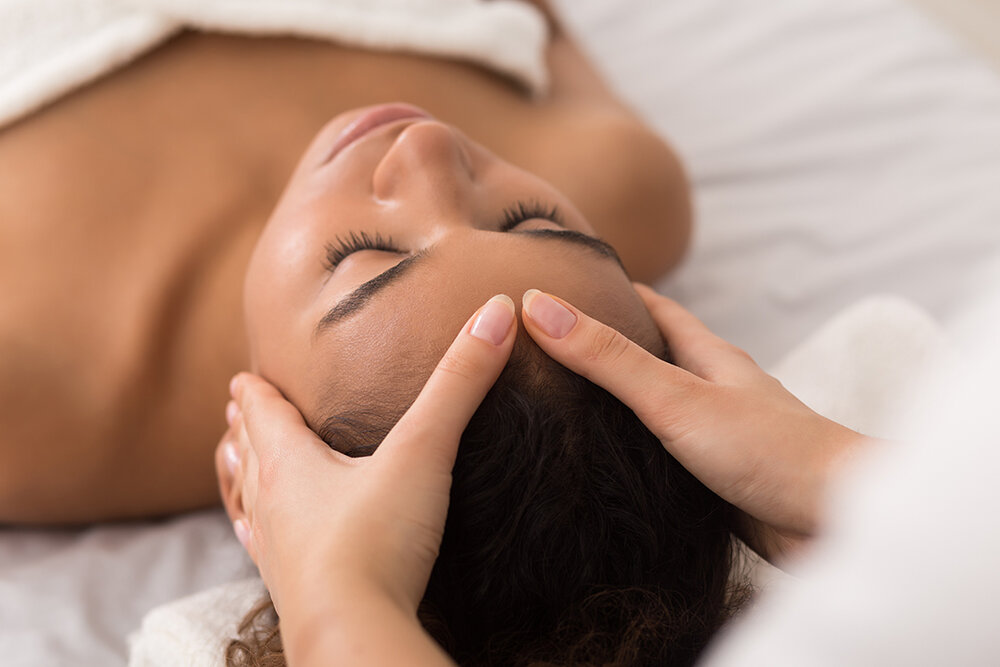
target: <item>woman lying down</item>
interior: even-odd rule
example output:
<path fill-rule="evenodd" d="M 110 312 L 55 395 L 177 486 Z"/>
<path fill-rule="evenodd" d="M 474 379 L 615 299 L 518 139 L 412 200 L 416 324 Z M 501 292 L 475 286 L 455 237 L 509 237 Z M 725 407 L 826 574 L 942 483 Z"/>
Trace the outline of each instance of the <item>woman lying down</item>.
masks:
<path fill-rule="evenodd" d="M 350 112 L 333 121 L 309 148 L 260 240 L 248 268 L 245 293 L 252 368 L 271 383 L 241 375 L 233 386 L 258 412 L 260 446 L 271 451 L 247 468 L 250 433 L 235 402 L 227 410 L 232 427 L 216 452 L 223 494 L 239 535 L 269 582 L 299 581 L 278 592 L 298 639 L 330 630 L 303 612 L 338 597 L 344 614 L 355 614 L 350 596 L 365 582 L 348 564 L 384 521 L 405 523 L 400 553 L 376 537 L 363 566 L 397 579 L 416 568 L 415 579 L 400 586 L 425 631 L 460 664 L 689 664 L 747 595 L 733 563 L 732 536 L 738 532 L 770 558 L 777 557 L 812 531 L 813 497 L 833 457 L 860 437 L 810 412 L 741 354 L 713 336 L 677 305 L 631 283 L 618 255 L 570 201 L 544 181 L 498 158 L 456 129 L 411 106 L 391 105 Z M 281 647 L 266 603 L 246 623 L 247 636 L 229 646 L 232 664 L 267 657 Z M 343 491 L 356 484 L 371 501 L 405 508 L 396 517 L 383 517 Z M 421 652 L 382 626 L 398 661 Z M 268 554 L 257 552 L 252 534 L 266 532 L 275 530 Z M 670 365 L 664 335 L 675 344 L 678 361 L 701 378 Z M 754 467 L 773 455 L 782 463 L 755 474 Z M 349 457 L 371 457 L 366 465 L 330 453 L 327 446 Z M 253 501 L 267 518 L 249 521 Z M 273 463 L 302 456 L 310 465 Z M 475 355 L 492 355 L 484 373 Z M 457 381 L 452 394 L 432 387 Z M 439 371 L 414 403 L 435 365 Z M 329 634 L 352 644 L 344 629 Z M 318 478 L 315 497 L 307 478 Z"/>
<path fill-rule="evenodd" d="M 609 92 L 557 27 L 545 52 L 553 76 L 550 96 L 538 101 L 486 69 L 443 60 L 368 52 L 299 40 L 185 34 L 129 67 L 0 131 L 0 222 L 4 229 L 0 372 L 0 522 L 77 523 L 178 512 L 219 502 L 212 460 L 226 383 L 243 368 L 229 429 L 216 454 L 226 506 L 271 589 L 292 664 L 307 664 L 315 637 L 339 638 L 341 650 L 366 650 L 376 664 L 397 664 L 441 647 L 460 664 L 689 664 L 746 596 L 733 572 L 732 535 L 739 534 L 765 555 L 774 558 L 812 532 L 816 498 L 835 456 L 859 437 L 807 410 L 736 350 L 714 338 L 677 305 L 635 288 L 630 279 L 651 280 L 677 263 L 688 241 L 689 200 L 682 172 L 670 150 Z M 367 492 L 412 514 L 403 542 L 368 541 L 400 516 L 337 499 L 347 489 Z M 232 661 L 271 654 L 278 641 L 247 636 L 231 647 Z M 276 210 L 273 204 L 305 139 L 330 118 L 301 160 Z M 318 455 L 290 476 L 267 478 L 273 462 Z M 369 580 L 398 604 L 368 612 Z M 413 403 L 453 341 L 427 398 Z M 327 576 L 338 577 L 337 609 L 323 593 Z M 396 638 L 367 643 L 356 623 Z M 334 635 L 327 611 L 354 619 Z"/>

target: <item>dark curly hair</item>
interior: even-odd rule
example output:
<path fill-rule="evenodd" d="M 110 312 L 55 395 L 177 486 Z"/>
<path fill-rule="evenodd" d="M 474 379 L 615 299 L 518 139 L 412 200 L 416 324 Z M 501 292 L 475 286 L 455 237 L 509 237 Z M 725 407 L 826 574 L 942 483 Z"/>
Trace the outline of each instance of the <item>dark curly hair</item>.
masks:
<path fill-rule="evenodd" d="M 418 614 L 424 627 L 462 666 L 565 665 L 688 665 L 694 662 L 714 632 L 748 598 L 748 584 L 732 584 L 734 510 L 686 471 L 627 407 L 604 390 L 553 361 L 531 342 L 519 340 L 510 362 L 464 431 L 458 454 L 444 539 Z M 330 416 L 316 429 L 332 447 L 354 456 L 371 454 L 399 416 L 374 409 Z M 266 601 L 250 614 L 226 653 L 229 665 L 284 665 L 272 606 Z"/>

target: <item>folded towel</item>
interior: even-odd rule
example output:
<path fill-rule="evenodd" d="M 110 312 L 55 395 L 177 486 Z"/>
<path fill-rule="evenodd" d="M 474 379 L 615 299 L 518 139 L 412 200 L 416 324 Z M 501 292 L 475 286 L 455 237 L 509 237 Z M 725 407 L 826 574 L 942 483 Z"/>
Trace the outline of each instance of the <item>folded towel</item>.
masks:
<path fill-rule="evenodd" d="M 125 64 L 185 28 L 255 35 L 291 35 L 328 40 L 356 47 L 413 52 L 464 60 L 488 67 L 517 80 L 538 95 L 544 92 L 547 82 L 544 52 L 548 37 L 546 19 L 536 7 L 514 0 L 0 0 L 0 127 Z"/>
<path fill-rule="evenodd" d="M 257 577 L 228 583 L 153 609 L 144 617 L 141 629 L 130 638 L 130 667 L 223 667 L 226 648 L 231 640 L 237 638 L 239 623 L 268 594 L 262 581 Z"/>
<path fill-rule="evenodd" d="M 841 312 L 784 358 L 772 373 L 815 410 L 870 435 L 890 436 L 895 434 L 888 425 L 899 414 L 913 384 L 927 368 L 955 355 L 954 348 L 934 321 L 925 312 L 898 296 L 870 297 Z M 220 586 L 154 609 L 144 618 L 141 628 L 130 637 L 130 667 L 156 667 L 170 665 L 195 665 L 199 667 L 221 667 L 227 642 L 236 637 L 236 629 L 245 614 L 266 595 L 260 579 L 250 579 Z M 743 553 L 755 584 L 765 588 L 795 586 L 794 581 L 753 554 Z"/>
<path fill-rule="evenodd" d="M 956 347 L 936 321 L 922 309 L 902 298 L 890 295 L 869 296 L 841 311 L 787 355 L 769 371 L 790 391 L 815 411 L 837 422 L 870 436 L 894 439 L 904 435 L 900 430 L 922 377 L 930 368 L 955 364 L 959 360 Z"/>

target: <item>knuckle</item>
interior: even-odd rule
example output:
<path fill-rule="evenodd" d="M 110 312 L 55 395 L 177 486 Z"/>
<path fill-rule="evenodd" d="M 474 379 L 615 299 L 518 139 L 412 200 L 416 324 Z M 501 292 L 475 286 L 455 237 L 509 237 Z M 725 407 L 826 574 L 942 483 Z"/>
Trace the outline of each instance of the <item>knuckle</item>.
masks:
<path fill-rule="evenodd" d="M 658 322 L 665 322 L 670 321 L 675 312 L 672 303 L 666 300 L 666 298 L 654 293 L 650 298 L 652 302 L 649 311 L 654 320 Z"/>
<path fill-rule="evenodd" d="M 280 480 L 282 475 L 282 468 L 279 457 L 272 454 L 265 454 L 258 459 L 257 468 L 257 485 L 260 493 L 269 492 L 280 484 Z"/>
<path fill-rule="evenodd" d="M 732 344 L 726 344 L 729 346 L 729 350 L 731 354 L 744 361 L 755 363 L 751 355 L 744 349 Z"/>
<path fill-rule="evenodd" d="M 273 404 L 274 398 L 281 396 L 269 384 L 257 377 L 248 375 L 243 384 L 241 412 L 252 417 L 256 413 L 266 411 L 269 404 Z"/>
<path fill-rule="evenodd" d="M 654 424 L 660 429 L 673 431 L 690 422 L 693 417 L 709 397 L 704 393 L 704 383 L 694 378 L 671 381 L 670 386 L 663 386 L 652 388 L 649 395 L 650 399 L 647 404 L 648 408 L 642 416 L 648 418 L 650 424 Z"/>
<path fill-rule="evenodd" d="M 220 480 L 233 477 L 239 473 L 239 465 L 235 471 L 230 471 L 230 465 L 227 459 L 227 449 L 234 446 L 238 451 L 239 435 L 230 427 L 224 434 L 217 445 L 214 452 L 214 461 L 217 474 Z"/>
<path fill-rule="evenodd" d="M 451 351 L 442 358 L 437 367 L 437 372 L 449 376 L 453 376 L 463 380 L 473 380 L 479 373 L 478 364 L 473 356 L 463 352 Z"/>
<path fill-rule="evenodd" d="M 223 502 L 225 510 L 230 517 L 235 519 L 245 512 L 243 493 L 241 485 L 233 485 L 223 496 Z"/>
<path fill-rule="evenodd" d="M 226 444 L 229 440 L 229 431 L 220 440 L 215 449 L 214 454 L 214 460 L 217 472 L 221 475 L 226 469 L 224 452 Z"/>
<path fill-rule="evenodd" d="M 407 412 L 397 423 L 398 429 L 392 429 L 397 432 L 392 437 L 405 437 L 415 441 L 422 442 L 436 436 L 436 430 L 437 424 L 411 412 Z"/>
<path fill-rule="evenodd" d="M 615 329 L 600 325 L 588 338 L 584 352 L 584 361 L 590 363 L 600 363 L 604 364 L 613 363 L 623 358 L 629 349 L 630 343 L 626 337 Z"/>
<path fill-rule="evenodd" d="M 763 388 L 779 394 L 792 394 L 779 379 L 769 374 L 762 372 L 760 378 L 759 378 Z"/>
<path fill-rule="evenodd" d="M 240 418 L 245 422 L 254 418 L 259 408 L 260 402 L 257 393 L 249 387 L 245 387 L 242 397 Z"/>

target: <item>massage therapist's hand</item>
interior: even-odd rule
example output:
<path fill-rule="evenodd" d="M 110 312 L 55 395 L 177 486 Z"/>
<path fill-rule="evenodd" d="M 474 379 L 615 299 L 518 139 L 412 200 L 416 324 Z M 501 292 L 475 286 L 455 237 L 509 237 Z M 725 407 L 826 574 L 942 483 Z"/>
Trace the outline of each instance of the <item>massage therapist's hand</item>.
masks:
<path fill-rule="evenodd" d="M 341 660 L 364 657 L 370 664 L 404 664 L 384 652 L 403 651 L 408 664 L 426 664 L 413 658 L 423 649 L 433 658 L 429 665 L 445 657 L 416 624 L 416 613 L 438 552 L 449 502 L 452 470 L 461 433 L 509 359 L 516 333 L 513 302 L 496 296 L 469 319 L 414 402 L 372 456 L 352 459 L 331 449 L 308 428 L 299 412 L 271 385 L 250 373 L 237 376 L 232 385 L 235 401 L 226 409 L 232 425 L 218 447 L 216 459 L 224 501 L 237 533 L 260 570 L 280 616 L 287 651 L 291 654 L 296 650 L 293 633 L 332 637 L 335 629 L 353 628 L 335 647 Z M 332 656 L 313 647 L 299 650 L 299 661 L 307 651 L 320 663 Z M 392 618 L 399 618 L 402 628 L 392 626 Z M 357 647 L 357 656 L 342 654 Z"/>
<path fill-rule="evenodd" d="M 677 366 L 662 361 L 614 330 L 593 319 L 567 303 L 534 290 L 524 294 L 524 325 L 531 336 L 552 358 L 611 392 L 631 408 L 671 454 L 687 469 L 713 491 L 745 513 L 743 536 L 750 546 L 771 561 L 788 552 L 817 531 L 822 495 L 832 471 L 865 437 L 812 411 L 763 370 L 744 352 L 713 334 L 696 318 L 673 301 L 644 286 L 635 285 L 670 348 Z"/>

